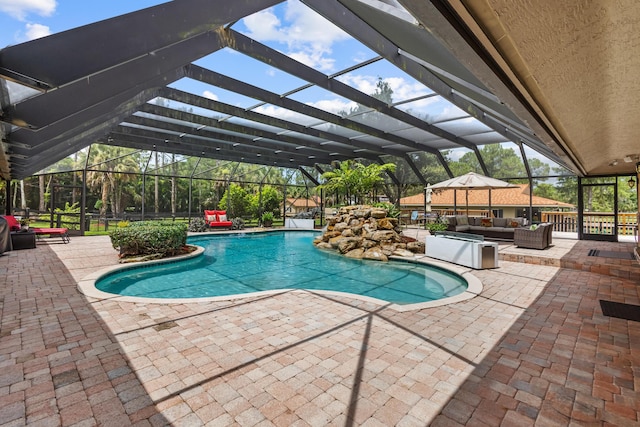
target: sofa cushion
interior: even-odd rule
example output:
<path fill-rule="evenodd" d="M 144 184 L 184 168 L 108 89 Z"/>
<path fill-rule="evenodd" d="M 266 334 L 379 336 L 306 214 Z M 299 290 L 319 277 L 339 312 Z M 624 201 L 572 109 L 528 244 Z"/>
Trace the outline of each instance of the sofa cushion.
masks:
<path fill-rule="evenodd" d="M 455 231 L 458 232 L 464 232 L 469 231 L 472 227 L 468 225 L 456 225 L 455 227 Z"/>
<path fill-rule="evenodd" d="M 469 221 L 467 216 L 463 216 L 459 215 L 455 217 L 456 219 L 456 225 L 461 225 L 461 226 L 465 225 L 469 225 Z"/>
<path fill-rule="evenodd" d="M 510 228 L 515 228 L 522 227 L 522 221 L 519 221 L 515 218 L 509 218 L 506 226 Z"/>
<path fill-rule="evenodd" d="M 507 224 L 507 219 L 505 218 L 493 218 L 493 226 L 496 227 L 505 227 Z"/>
<path fill-rule="evenodd" d="M 479 224 L 483 227 L 491 227 L 493 226 L 493 222 L 491 218 L 482 218 L 481 220 L 481 224 Z"/>
<path fill-rule="evenodd" d="M 491 230 L 494 231 L 507 234 L 513 234 L 515 229 L 516 228 L 506 227 L 492 227 Z"/>

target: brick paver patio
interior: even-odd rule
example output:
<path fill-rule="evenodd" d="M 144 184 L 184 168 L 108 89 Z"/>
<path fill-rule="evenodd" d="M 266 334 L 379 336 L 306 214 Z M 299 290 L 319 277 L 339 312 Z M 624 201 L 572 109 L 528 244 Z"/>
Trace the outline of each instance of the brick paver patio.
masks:
<path fill-rule="evenodd" d="M 632 251 L 633 244 L 555 240 L 551 251 L 529 251 L 501 245 L 501 268 L 473 272 L 483 283 L 484 291 L 473 299 L 440 307 L 402 312 L 354 299 L 301 291 L 229 301 L 182 304 L 158 304 L 89 299 L 76 290 L 76 283 L 90 273 L 118 262 L 108 237 L 73 237 L 70 244 L 39 243 L 36 249 L 9 252 L 0 257 L 1 285 L 0 382 L 0 426 L 237 425 L 241 426 L 340 425 L 392 426 L 517 426 L 640 425 L 640 323 L 603 316 L 599 299 L 640 305 L 638 263 L 587 256 L 588 249 Z"/>

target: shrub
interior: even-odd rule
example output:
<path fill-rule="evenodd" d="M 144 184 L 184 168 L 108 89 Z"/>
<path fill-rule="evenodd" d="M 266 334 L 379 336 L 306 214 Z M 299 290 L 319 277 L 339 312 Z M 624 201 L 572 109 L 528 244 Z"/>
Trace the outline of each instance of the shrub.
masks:
<path fill-rule="evenodd" d="M 386 209 L 387 211 L 387 216 L 393 218 L 399 218 L 400 214 L 400 211 L 394 204 L 386 202 L 378 202 L 373 204 L 374 207 Z"/>
<path fill-rule="evenodd" d="M 188 231 L 193 232 L 204 232 L 207 230 L 207 226 L 205 220 L 202 218 L 198 217 L 192 219 L 188 227 Z"/>
<path fill-rule="evenodd" d="M 121 257 L 159 254 L 161 256 L 170 256 L 179 254 L 181 250 L 186 244 L 187 230 L 186 224 L 170 222 L 152 221 L 133 222 L 128 226 L 112 230 L 109 234 L 113 248 L 118 249 Z"/>
<path fill-rule="evenodd" d="M 443 231 L 447 230 L 448 226 L 446 223 L 440 222 L 431 222 L 433 223 L 428 223 L 426 224 L 426 228 L 432 233 L 439 231 Z"/>
<path fill-rule="evenodd" d="M 234 230 L 241 230 L 245 228 L 245 224 L 243 219 L 239 217 L 237 217 L 230 220 L 232 221 L 232 225 L 231 229 Z"/>

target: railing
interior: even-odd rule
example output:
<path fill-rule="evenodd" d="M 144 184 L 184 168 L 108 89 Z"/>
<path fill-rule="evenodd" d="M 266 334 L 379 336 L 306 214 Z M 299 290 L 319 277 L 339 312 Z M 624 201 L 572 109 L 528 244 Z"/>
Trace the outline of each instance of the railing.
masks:
<path fill-rule="evenodd" d="M 586 212 L 583 215 L 583 229 L 584 233 L 597 234 L 612 235 L 616 216 L 612 213 Z M 578 232 L 578 227 L 577 212 L 541 212 L 541 222 L 548 222 L 553 223 L 553 230 L 563 232 Z M 618 213 L 618 235 L 633 235 L 637 229 L 637 213 Z"/>

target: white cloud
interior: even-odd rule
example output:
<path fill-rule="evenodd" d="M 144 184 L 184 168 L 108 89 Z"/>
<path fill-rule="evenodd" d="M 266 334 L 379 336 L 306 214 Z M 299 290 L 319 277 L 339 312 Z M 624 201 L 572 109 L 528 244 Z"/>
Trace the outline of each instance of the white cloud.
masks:
<path fill-rule="evenodd" d="M 304 125 L 308 125 L 317 122 L 318 120 L 287 109 L 271 105 L 261 106 L 253 110 L 256 112 L 267 115 L 272 117 L 276 117 L 281 119 L 298 123 Z"/>
<path fill-rule="evenodd" d="M 322 71 L 328 71 L 333 70 L 335 61 L 330 56 L 332 52 L 332 45 L 336 42 L 350 38 L 350 36 L 334 25 L 298 1 L 290 0 L 285 4 L 284 23 L 275 15 L 273 8 L 251 15 L 243 20 L 244 24 L 248 30 L 248 36 L 262 42 L 274 42 L 286 44 L 286 54 L 304 64 Z"/>
<path fill-rule="evenodd" d="M 25 26 L 26 30 L 25 33 L 28 40 L 31 40 L 47 36 L 51 34 L 51 31 L 49 27 L 44 25 L 33 23 L 27 23 Z"/>
<path fill-rule="evenodd" d="M 345 102 L 344 100 L 338 99 L 333 99 L 329 100 L 322 100 L 311 103 L 307 103 L 307 105 L 310 105 L 320 109 L 326 111 L 336 114 L 342 111 L 346 111 L 347 112 L 357 107 L 357 103 L 350 101 Z"/>
<path fill-rule="evenodd" d="M 53 14 L 57 6 L 56 0 L 0 0 L 0 11 L 5 13 L 18 20 L 22 21 L 26 20 L 27 15 L 34 13 L 40 16 L 49 16 Z"/>
<path fill-rule="evenodd" d="M 211 91 L 205 90 L 202 94 L 203 97 L 216 101 L 220 100 L 219 99 L 219 97 Z"/>

